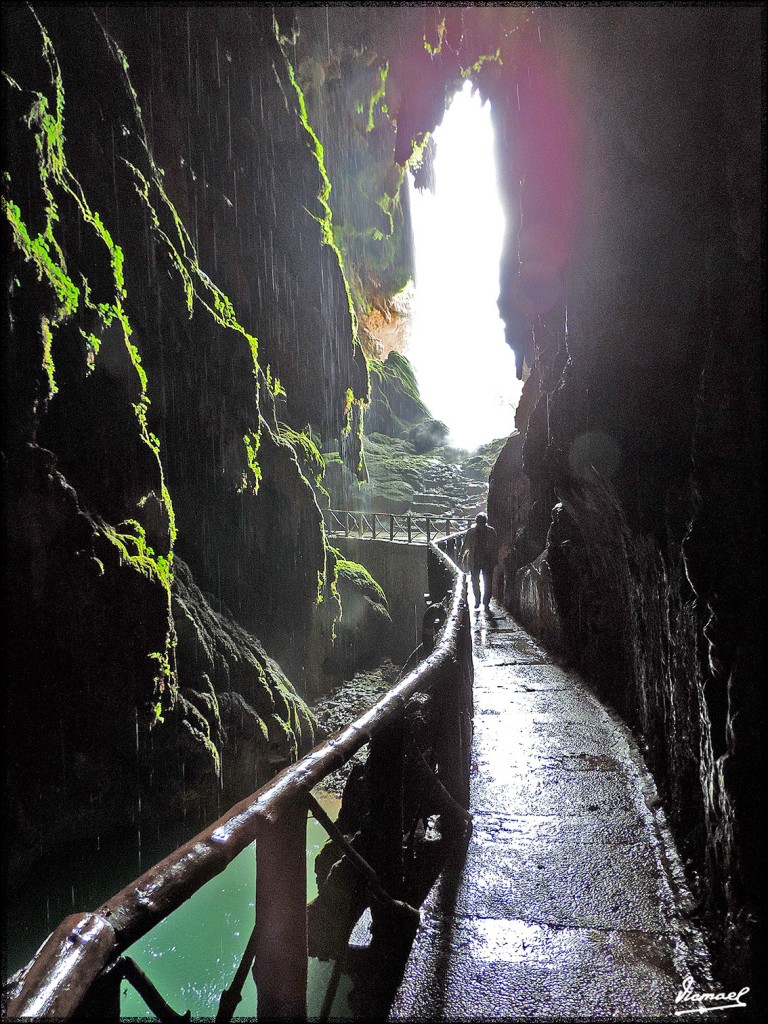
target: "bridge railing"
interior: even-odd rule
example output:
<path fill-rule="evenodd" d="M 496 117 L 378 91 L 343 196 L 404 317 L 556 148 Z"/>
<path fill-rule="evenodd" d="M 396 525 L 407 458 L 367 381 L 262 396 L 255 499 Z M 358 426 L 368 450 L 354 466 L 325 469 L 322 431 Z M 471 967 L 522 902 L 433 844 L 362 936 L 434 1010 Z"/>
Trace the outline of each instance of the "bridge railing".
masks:
<path fill-rule="evenodd" d="M 326 531 L 331 536 L 346 536 L 425 544 L 444 539 L 458 531 L 464 531 L 471 526 L 472 521 L 464 517 L 443 517 L 431 515 L 396 514 L 388 513 L 325 509 L 323 514 Z"/>
<path fill-rule="evenodd" d="M 416 912 L 397 900 L 396 878 L 387 882 L 394 891 L 386 892 L 376 874 L 324 817 L 310 791 L 370 741 L 369 762 L 377 767 L 379 803 L 371 809 L 390 845 L 393 862 L 402 854 L 403 832 L 392 824 L 398 820 L 397 800 L 401 801 L 406 702 L 418 692 L 436 696 L 439 739 L 434 769 L 424 762 L 424 783 L 430 791 L 438 790 L 460 818 L 469 804 L 473 665 L 466 580 L 446 554 L 433 543 L 429 547 L 430 581 L 450 602 L 445 622 L 432 653 L 363 715 L 303 757 L 91 913 L 77 913 L 66 918 L 47 939 L 30 964 L 12 979 L 5 1019 L 95 1019 L 119 1022 L 120 980 L 128 978 L 160 1020 L 189 1020 L 173 1011 L 135 963 L 121 954 L 191 897 L 254 841 L 257 860 L 255 926 L 232 984 L 222 995 L 216 1021 L 230 1021 L 247 973 L 251 968 L 257 985 L 259 1020 L 306 1020 L 307 960 L 306 824 L 309 809 L 367 878 L 372 892 L 392 908 Z"/>

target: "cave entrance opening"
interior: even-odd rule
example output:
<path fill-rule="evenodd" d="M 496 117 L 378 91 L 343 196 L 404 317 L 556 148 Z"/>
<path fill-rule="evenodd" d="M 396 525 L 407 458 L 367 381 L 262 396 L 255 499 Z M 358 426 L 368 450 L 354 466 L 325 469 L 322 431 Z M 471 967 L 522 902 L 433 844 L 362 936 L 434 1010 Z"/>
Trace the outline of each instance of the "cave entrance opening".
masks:
<path fill-rule="evenodd" d="M 415 294 L 407 355 L 413 364 L 423 399 L 434 415 L 449 427 L 451 444 L 471 450 L 494 439 L 508 436 L 514 430 L 514 414 L 522 386 L 515 376 L 515 353 L 505 344 L 503 323 L 498 314 L 499 270 L 505 227 L 505 216 L 499 194 L 490 108 L 468 82 L 453 98 L 441 124 L 435 131 L 434 191 L 416 189 L 409 173 L 409 183 L 415 266 Z"/>

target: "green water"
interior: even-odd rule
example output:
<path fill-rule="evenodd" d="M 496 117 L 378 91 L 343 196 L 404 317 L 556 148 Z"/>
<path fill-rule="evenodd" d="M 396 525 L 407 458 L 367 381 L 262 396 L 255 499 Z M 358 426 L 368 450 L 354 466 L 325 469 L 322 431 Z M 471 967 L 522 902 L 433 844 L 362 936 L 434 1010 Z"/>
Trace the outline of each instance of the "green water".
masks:
<path fill-rule="evenodd" d="M 241 959 L 255 921 L 255 849 L 253 845 L 245 850 L 219 875 L 212 879 L 189 900 L 125 952 L 135 960 L 172 1008 L 178 1012 L 191 1011 L 193 1020 L 215 1016 L 222 991 L 230 985 Z M 333 963 L 309 959 L 308 1014 L 310 1019 L 319 1015 Z M 310 815 L 307 825 L 307 888 L 309 901 L 317 895 L 314 867 L 315 858 L 327 838 L 320 825 Z M 121 991 L 121 1019 L 156 1019 L 133 988 L 124 981 Z M 235 1017 L 255 1017 L 257 1006 L 256 984 L 249 972 Z M 330 1016 L 338 1020 L 354 1019 L 347 1001 L 351 980 L 343 974 Z M 321 798 L 320 802 L 331 816 L 336 817 L 338 800 Z"/>
<path fill-rule="evenodd" d="M 209 881 L 198 893 L 126 951 L 141 967 L 168 1003 L 180 1013 L 191 1009 L 193 1020 L 215 1016 L 221 992 L 230 985 L 255 921 L 255 850 L 253 845 L 242 852 L 222 873 Z M 3 950 L 3 973 L 5 978 L 29 962 L 48 934 L 67 914 L 95 909 L 148 867 L 189 838 L 171 829 L 144 843 L 144 855 L 137 861 L 118 845 L 73 849 L 71 857 L 44 865 L 37 875 L 37 889 L 8 893 Z M 333 963 L 309 960 L 308 1007 L 309 1017 L 318 1016 Z M 308 900 L 317 894 L 313 863 L 327 836 L 311 815 L 307 824 L 307 878 Z M 127 1019 L 155 1019 L 136 992 L 124 982 L 121 1003 L 122 1016 Z M 346 1001 L 352 982 L 342 975 L 332 1013 L 336 1019 L 354 1019 Z M 237 1016 L 254 1016 L 256 1011 L 256 988 L 249 972 Z M 337 798 L 316 794 L 328 814 L 335 819 L 340 804 Z"/>

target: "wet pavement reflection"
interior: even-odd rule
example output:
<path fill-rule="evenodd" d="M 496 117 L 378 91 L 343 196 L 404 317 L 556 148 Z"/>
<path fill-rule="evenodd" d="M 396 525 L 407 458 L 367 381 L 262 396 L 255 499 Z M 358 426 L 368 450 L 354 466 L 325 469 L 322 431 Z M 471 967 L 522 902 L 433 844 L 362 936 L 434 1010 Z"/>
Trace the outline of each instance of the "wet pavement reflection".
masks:
<path fill-rule="evenodd" d="M 470 808 L 475 822 L 467 845 L 439 878 L 422 909 L 422 920 L 390 1018 L 394 1020 L 585 1019 L 675 1019 L 675 997 L 689 974 L 701 988 L 712 988 L 708 955 L 702 939 L 687 917 L 692 903 L 652 780 L 627 729 L 574 673 L 559 668 L 530 635 L 492 605 L 492 613 L 472 612 L 475 671 L 475 706 Z"/>

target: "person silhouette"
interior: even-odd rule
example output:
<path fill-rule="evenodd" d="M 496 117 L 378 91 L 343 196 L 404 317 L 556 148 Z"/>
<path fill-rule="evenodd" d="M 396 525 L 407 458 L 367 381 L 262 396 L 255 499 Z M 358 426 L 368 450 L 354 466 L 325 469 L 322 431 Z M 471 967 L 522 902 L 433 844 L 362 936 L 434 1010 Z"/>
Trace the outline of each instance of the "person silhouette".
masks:
<path fill-rule="evenodd" d="M 466 561 L 470 573 L 475 604 L 475 608 L 479 607 L 481 599 L 480 578 L 483 582 L 483 606 L 488 612 L 492 593 L 493 573 L 498 560 L 499 540 L 495 529 L 487 525 L 487 516 L 483 513 L 478 513 L 473 527 L 468 530 L 463 542 L 459 558 L 460 565 Z"/>

